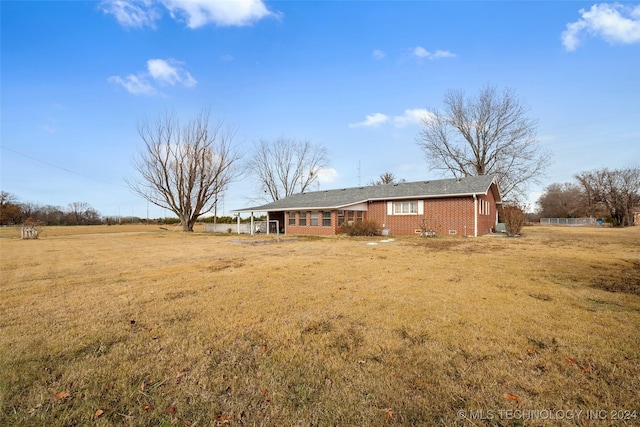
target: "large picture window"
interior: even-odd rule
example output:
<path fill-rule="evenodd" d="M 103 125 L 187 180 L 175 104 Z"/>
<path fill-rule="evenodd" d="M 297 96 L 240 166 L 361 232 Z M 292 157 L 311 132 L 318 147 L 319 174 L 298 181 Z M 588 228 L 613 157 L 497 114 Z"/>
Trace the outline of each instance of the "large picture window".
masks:
<path fill-rule="evenodd" d="M 418 205 L 416 201 L 409 201 L 407 202 L 393 202 L 393 214 L 418 214 Z"/>

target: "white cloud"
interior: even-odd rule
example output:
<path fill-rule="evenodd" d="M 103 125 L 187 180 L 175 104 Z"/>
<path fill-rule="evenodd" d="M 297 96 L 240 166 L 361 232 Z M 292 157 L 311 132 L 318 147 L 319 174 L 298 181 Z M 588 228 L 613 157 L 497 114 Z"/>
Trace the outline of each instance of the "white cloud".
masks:
<path fill-rule="evenodd" d="M 386 55 L 384 51 L 377 49 L 375 49 L 372 53 L 373 57 L 376 59 L 380 60 L 384 58 L 385 58 Z"/>
<path fill-rule="evenodd" d="M 153 82 L 165 85 L 180 85 L 189 88 L 194 87 L 197 83 L 190 73 L 183 68 L 184 63 L 170 58 L 168 59 L 151 59 L 147 61 L 147 72 L 129 75 L 125 78 L 118 76 L 113 76 L 108 78 L 109 82 L 120 85 L 126 89 L 129 93 L 136 95 L 154 95 L 158 94 L 158 90 L 154 87 Z"/>
<path fill-rule="evenodd" d="M 126 89 L 130 93 L 136 95 L 155 95 L 158 91 L 152 86 L 146 80 L 144 76 L 130 75 L 125 78 L 121 78 L 120 76 L 113 76 L 108 78 L 109 82 L 120 85 Z"/>
<path fill-rule="evenodd" d="M 141 28 L 146 27 L 155 28 L 155 21 L 159 19 L 160 15 L 159 11 L 155 8 L 152 0 L 105 0 L 101 2 L 100 7 L 104 13 L 113 15 L 121 26 L 128 28 Z"/>
<path fill-rule="evenodd" d="M 165 8 L 173 19 L 186 21 L 188 27 L 194 29 L 210 24 L 221 26 L 243 26 L 250 25 L 265 17 L 272 16 L 280 16 L 280 14 L 269 11 L 262 0 L 103 0 L 100 6 L 103 12 L 114 16 L 123 27 L 132 28 L 155 27 L 155 23 L 161 16 L 160 9 Z"/>
<path fill-rule="evenodd" d="M 320 183 L 330 183 L 335 182 L 339 175 L 336 169 L 332 168 L 321 168 L 316 172 L 317 174 L 319 184 Z"/>
<path fill-rule="evenodd" d="M 350 128 L 367 127 L 374 127 L 378 126 L 383 123 L 387 122 L 390 118 L 386 115 L 381 113 L 374 113 L 366 116 L 364 121 L 355 123 L 350 123 L 349 126 Z"/>
<path fill-rule="evenodd" d="M 419 58 L 427 57 L 429 56 L 429 52 L 427 50 L 420 46 L 419 46 L 415 48 L 413 52 L 414 56 L 415 56 Z"/>
<path fill-rule="evenodd" d="M 443 58 L 449 58 L 457 56 L 450 51 L 442 50 L 437 50 L 434 52 L 430 52 L 420 46 L 418 46 L 413 49 L 412 54 L 416 57 L 421 59 L 424 58 L 432 60 Z"/>
<path fill-rule="evenodd" d="M 421 124 L 427 119 L 433 116 L 433 114 L 425 109 L 406 109 L 403 115 L 394 117 L 393 122 L 396 127 L 402 127 L 413 124 Z"/>
<path fill-rule="evenodd" d="M 193 87 L 198 83 L 191 75 L 191 74 L 182 67 L 182 62 L 171 59 L 164 60 L 162 59 L 149 59 L 147 63 L 148 72 L 152 78 L 161 83 L 172 85 L 180 84 L 186 87 Z"/>
<path fill-rule="evenodd" d="M 431 59 L 448 58 L 456 57 L 457 56 L 453 53 L 449 51 L 443 50 L 435 50 L 437 51 L 433 54 Z"/>
<path fill-rule="evenodd" d="M 573 51 L 580 45 L 580 35 L 585 31 L 597 37 L 600 37 L 609 43 L 614 43 L 631 44 L 640 42 L 640 4 L 632 7 L 617 3 L 610 4 L 604 3 L 593 5 L 589 11 L 582 9 L 579 12 L 582 18 L 578 21 L 567 24 L 566 29 L 561 36 L 563 44 L 566 50 Z"/>
<path fill-rule="evenodd" d="M 186 18 L 188 27 L 194 29 L 212 23 L 219 26 L 241 26 L 250 25 L 265 17 L 271 16 L 275 16 L 274 12 L 270 12 L 261 0 L 227 0 L 223 1 L 217 0 L 161 0 L 164 5 L 170 12 L 172 17 L 176 18 L 180 16 Z"/>

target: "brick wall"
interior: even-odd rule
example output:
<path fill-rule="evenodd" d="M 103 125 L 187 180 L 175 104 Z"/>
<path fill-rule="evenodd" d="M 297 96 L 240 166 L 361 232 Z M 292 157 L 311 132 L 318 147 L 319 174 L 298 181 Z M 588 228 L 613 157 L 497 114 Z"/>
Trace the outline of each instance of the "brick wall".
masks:
<path fill-rule="evenodd" d="M 479 235 L 490 233 L 495 226 L 497 210 L 493 194 L 490 190 L 487 196 L 478 196 L 476 205 L 472 197 L 455 197 L 424 200 L 424 214 L 388 215 L 387 201 L 376 201 L 368 203 L 368 211 L 364 213 L 364 218 L 374 220 L 389 229 L 391 235 L 416 235 L 416 230 L 420 230 L 421 223 L 424 218 L 429 229 L 433 228 L 438 235 L 474 236 L 474 209 L 478 209 L 477 222 Z M 337 211 L 333 210 L 331 214 L 331 226 L 322 226 L 322 211 L 318 211 L 318 226 L 311 226 L 310 212 L 302 212 L 306 217 L 306 226 L 299 226 L 299 212 L 287 212 L 285 219 L 285 229 L 287 234 L 316 235 L 334 235 L 339 233 L 339 228 L 337 224 Z M 296 225 L 289 225 L 289 217 L 292 214 L 296 216 Z M 481 211 L 482 201 L 484 201 L 484 206 Z"/>
<path fill-rule="evenodd" d="M 437 235 L 474 236 L 474 201 L 473 197 L 453 197 L 438 199 L 424 199 L 424 214 L 388 215 L 387 202 L 373 202 L 369 204 L 369 218 L 373 219 L 386 226 L 391 235 L 415 235 L 424 218 L 429 229 L 434 229 Z M 487 196 L 478 197 L 478 210 L 481 205 L 479 199 L 485 200 L 485 209 L 483 214 L 478 213 L 478 235 L 488 234 L 495 225 L 496 211 L 493 195 L 490 191 Z"/>
<path fill-rule="evenodd" d="M 337 219 L 337 211 L 331 211 L 331 226 L 322 226 L 322 211 L 318 211 L 318 226 L 311 226 L 310 223 L 311 219 L 309 211 L 305 212 L 304 211 L 300 213 L 306 216 L 306 226 L 299 226 L 299 212 L 286 212 L 286 225 L 285 232 L 288 234 L 315 235 L 334 235 L 338 234 Z M 296 216 L 296 226 L 289 225 L 289 215 L 292 214 Z"/>

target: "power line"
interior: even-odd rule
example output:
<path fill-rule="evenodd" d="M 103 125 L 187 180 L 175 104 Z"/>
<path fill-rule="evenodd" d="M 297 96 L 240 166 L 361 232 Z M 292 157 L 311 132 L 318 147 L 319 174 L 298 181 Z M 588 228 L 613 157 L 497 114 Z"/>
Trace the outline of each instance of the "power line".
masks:
<path fill-rule="evenodd" d="M 0 148 L 1 148 L 19 155 L 46 165 L 50 167 L 58 169 L 68 173 L 82 177 L 88 179 L 119 187 L 128 188 L 126 186 L 107 181 L 102 179 L 89 176 L 85 174 L 74 171 L 62 166 L 57 165 L 52 163 L 38 158 L 18 151 L 0 144 Z"/>

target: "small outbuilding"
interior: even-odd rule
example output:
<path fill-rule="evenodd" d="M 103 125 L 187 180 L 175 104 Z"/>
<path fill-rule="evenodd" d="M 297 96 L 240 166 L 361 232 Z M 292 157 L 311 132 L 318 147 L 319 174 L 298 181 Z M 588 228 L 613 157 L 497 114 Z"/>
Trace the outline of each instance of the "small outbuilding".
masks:
<path fill-rule="evenodd" d="M 336 235 L 344 225 L 365 220 L 373 220 L 380 224 L 385 234 L 396 235 L 411 235 L 423 233 L 425 229 L 440 235 L 476 236 L 492 233 L 498 222 L 498 208 L 501 203 L 496 177 L 492 174 L 472 177 L 388 184 L 299 193 L 264 205 L 239 209 L 233 212 L 244 213 L 266 212 L 270 221 L 277 221 L 281 230 L 288 234 L 309 235 Z"/>

